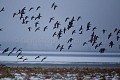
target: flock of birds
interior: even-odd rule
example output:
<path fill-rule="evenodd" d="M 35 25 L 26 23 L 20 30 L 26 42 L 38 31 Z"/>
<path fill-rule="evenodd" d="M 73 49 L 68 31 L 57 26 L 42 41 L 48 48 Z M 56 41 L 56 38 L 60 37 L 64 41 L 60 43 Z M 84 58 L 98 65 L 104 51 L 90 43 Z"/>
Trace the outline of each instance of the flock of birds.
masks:
<path fill-rule="evenodd" d="M 19 16 L 19 20 L 20 20 L 22 24 L 29 24 L 31 21 L 34 22 L 34 26 L 32 27 L 27 27 L 27 28 L 30 33 L 33 29 L 35 33 L 36 32 L 42 30 L 39 28 L 42 28 L 37 26 L 40 24 L 40 19 L 44 17 L 39 12 L 39 8 L 40 10 L 41 6 L 39 6 L 35 8 L 33 7 L 32 7 L 28 9 L 25 7 L 24 7 L 17 12 L 13 13 L 13 18 L 16 18 L 14 17 Z M 55 31 L 52 36 L 53 38 L 56 37 L 59 39 L 61 39 L 62 36 L 66 34 L 66 32 L 72 30 L 71 35 L 73 35 L 78 32 L 76 31 L 78 30 L 74 29 L 74 23 L 77 21 L 81 20 L 82 18 L 83 17 L 79 16 L 75 19 L 74 15 L 72 18 L 68 17 L 65 18 L 64 22 L 67 23 L 68 23 L 66 27 L 62 28 L 63 27 L 59 27 L 61 26 L 61 22 L 57 21 L 56 22 L 55 20 L 55 17 L 53 17 L 49 18 L 48 22 L 49 24 L 53 22 L 52 21 L 55 21 L 54 26 L 52 29 L 54 30 L 56 29 L 59 31 Z M 96 27 L 92 27 L 92 26 L 91 22 L 88 22 L 86 26 L 87 27 L 83 27 L 83 25 L 80 26 L 79 31 L 79 35 L 81 35 L 85 33 L 83 32 L 92 31 L 92 33 L 89 40 L 83 43 L 83 46 L 86 46 L 88 44 L 92 44 L 90 45 L 96 49 L 100 48 L 99 49 L 99 52 L 102 53 L 104 53 L 106 49 L 107 48 L 101 46 L 105 44 L 101 41 L 99 41 L 100 37 L 95 33 L 95 30 L 99 29 Z M 116 28 L 115 27 L 114 31 L 109 33 L 107 39 L 110 40 L 109 44 L 108 46 L 111 48 L 115 45 L 113 41 L 109 39 L 114 35 L 112 34 L 116 34 L 116 39 L 118 42 L 120 38 L 119 33 L 120 35 L 120 29 Z M 18 59 L 23 59 L 23 61 L 29 60 L 27 58 L 23 58 L 24 56 L 22 54 L 22 48 L 21 48 L 16 51 L 16 52 Z M 69 51 L 73 46 L 72 41 L 75 40 L 71 37 L 67 40 L 67 44 L 69 44 L 67 48 Z M 10 51 L 9 51 L 9 47 L 5 49 L 4 49 L 2 53 L 3 54 L 7 52 L 9 52 L 8 54 L 9 57 L 17 48 L 15 47 Z M 36 10 L 35 11 L 39 13 L 36 16 L 32 16 L 26 15 L 26 11 L 30 13 L 32 10 Z M 56 50 L 62 51 L 64 48 L 65 50 L 65 48 L 63 44 L 59 44 L 56 46 Z M 50 8 L 54 10 L 58 7 L 55 2 L 53 3 L 52 4 Z M 47 26 L 46 25 L 43 29 L 43 31 L 45 31 L 50 28 Z M 100 31 L 102 31 L 102 34 L 106 34 L 107 30 L 104 29 Z M 41 62 L 45 60 L 47 57 L 46 55 L 41 61 Z M 35 61 L 38 58 L 40 58 L 40 56 L 36 56 L 38 57 L 35 57 Z M 5 11 L 3 6 L 3 8 L 0 11 L 1 12 Z M 2 28 L 0 28 L 0 31 L 2 31 Z M 119 44 L 119 48 L 120 50 L 120 46 Z M 0 46 L 2 46 L 1 43 Z M 22 56 L 20 57 L 18 56 Z"/>

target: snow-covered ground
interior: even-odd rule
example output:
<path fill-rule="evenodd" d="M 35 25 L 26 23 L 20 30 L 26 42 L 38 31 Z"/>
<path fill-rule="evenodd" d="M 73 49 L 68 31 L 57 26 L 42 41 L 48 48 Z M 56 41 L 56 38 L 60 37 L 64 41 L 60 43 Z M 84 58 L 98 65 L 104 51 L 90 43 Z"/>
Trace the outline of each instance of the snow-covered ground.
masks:
<path fill-rule="evenodd" d="M 47 75 L 45 74 L 41 74 L 29 73 L 32 75 L 30 76 L 25 73 L 14 73 L 14 76 L 16 77 L 12 78 L 1 78 L 0 80 L 120 80 L 120 78 L 117 74 L 110 76 L 106 74 L 106 76 L 101 76 L 104 74 L 96 74 L 95 76 L 85 75 L 82 77 L 78 77 L 78 74 L 74 74 L 73 72 L 73 74 L 69 73 L 62 75 L 58 73 L 52 74 L 54 73 L 48 73 Z"/>

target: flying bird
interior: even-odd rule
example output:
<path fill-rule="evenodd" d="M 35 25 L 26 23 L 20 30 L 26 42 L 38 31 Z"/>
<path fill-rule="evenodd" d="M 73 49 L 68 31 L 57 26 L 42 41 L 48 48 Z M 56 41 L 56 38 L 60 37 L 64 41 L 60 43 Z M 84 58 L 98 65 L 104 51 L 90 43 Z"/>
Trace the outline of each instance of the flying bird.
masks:
<path fill-rule="evenodd" d="M 63 48 L 64 46 L 63 44 L 60 48 L 60 52 L 61 51 L 65 48 Z"/>
<path fill-rule="evenodd" d="M 45 26 L 43 31 L 44 31 L 49 28 L 47 27 L 49 26 Z"/>
<path fill-rule="evenodd" d="M 55 37 L 53 36 L 57 35 L 55 31 L 52 37 Z"/>
<path fill-rule="evenodd" d="M 13 19 L 17 14 L 18 13 L 13 13 Z"/>
<path fill-rule="evenodd" d="M 50 17 L 49 24 L 53 19 L 54 21 L 54 17 L 52 17 L 51 19 Z"/>
<path fill-rule="evenodd" d="M 77 19 L 77 22 L 81 17 L 80 15 Z"/>
<path fill-rule="evenodd" d="M 98 28 L 96 27 L 95 27 L 91 30 L 93 31 Z"/>
<path fill-rule="evenodd" d="M 82 31 L 78 34 L 83 34 L 83 31 Z"/>
<path fill-rule="evenodd" d="M 35 21 L 35 26 L 36 28 L 39 23 L 39 21 L 38 21 L 36 23 Z"/>
<path fill-rule="evenodd" d="M 19 57 L 21 58 L 17 58 L 19 59 L 23 59 L 24 56 Z"/>
<path fill-rule="evenodd" d="M 86 42 L 84 42 L 83 45 L 84 46 L 88 43 Z"/>
<path fill-rule="evenodd" d="M 61 47 L 60 44 L 56 47 L 56 50 Z"/>
<path fill-rule="evenodd" d="M 109 38 L 113 35 L 112 34 L 111 32 L 108 36 L 108 39 L 111 39 Z"/>
<path fill-rule="evenodd" d="M 51 7 L 52 9 L 54 7 L 55 3 L 56 2 L 54 2 Z"/>
<path fill-rule="evenodd" d="M 28 30 L 31 31 L 32 27 L 28 27 Z"/>
<path fill-rule="evenodd" d="M 68 47 L 68 51 L 72 46 L 72 44 L 71 43 Z"/>
<path fill-rule="evenodd" d="M 35 30 L 35 32 L 38 30 L 40 30 L 40 27 L 37 27 Z"/>
<path fill-rule="evenodd" d="M 90 30 L 91 24 L 91 22 L 89 22 L 87 23 L 87 27 L 86 31 Z"/>
<path fill-rule="evenodd" d="M 31 19 L 32 20 L 36 17 L 32 16 Z"/>
<path fill-rule="evenodd" d="M 24 61 L 23 62 L 29 59 L 26 58 L 22 60 Z"/>
<path fill-rule="evenodd" d="M 32 7 L 28 10 L 30 11 L 34 8 Z"/>
<path fill-rule="evenodd" d="M 9 51 L 9 47 L 5 49 L 2 53 L 3 54 Z"/>
<path fill-rule="evenodd" d="M 120 37 L 118 35 L 117 37 L 117 41 L 118 41 Z"/>
<path fill-rule="evenodd" d="M 113 45 L 115 45 L 112 40 L 109 44 L 109 48 L 110 46 L 112 49 Z"/>
<path fill-rule="evenodd" d="M 79 30 L 79 31 L 83 30 L 82 26 L 82 24 Z"/>
<path fill-rule="evenodd" d="M 102 32 L 103 30 L 103 34 L 108 30 L 103 29 Z"/>
<path fill-rule="evenodd" d="M 74 29 L 72 32 L 72 36 L 75 32 L 76 33 Z"/>
<path fill-rule="evenodd" d="M 66 23 L 68 19 L 70 19 L 68 16 L 65 20 Z"/>
<path fill-rule="evenodd" d="M 59 6 L 55 5 L 54 8 L 54 10 Z"/>
<path fill-rule="evenodd" d="M 4 8 L 4 6 L 0 11 L 0 12 L 5 11 Z"/>
<path fill-rule="evenodd" d="M 48 56 L 44 57 L 41 61 L 42 63 L 47 57 Z"/>
<path fill-rule="evenodd" d="M 17 50 L 16 53 L 21 52 L 22 52 L 22 48 L 21 48 Z"/>
<path fill-rule="evenodd" d="M 73 40 L 73 38 L 70 38 L 67 43 L 71 43 Z"/>
<path fill-rule="evenodd" d="M 11 52 L 7 55 L 10 56 L 10 54 L 12 54 L 15 49 L 18 49 L 15 47 L 11 50 L 13 51 L 9 51 Z"/>
<path fill-rule="evenodd" d="M 100 46 L 98 45 L 97 43 L 95 46 L 95 49 L 98 49 L 96 48 Z"/>
<path fill-rule="evenodd" d="M 21 54 L 22 56 L 21 52 L 22 54 L 22 51 L 18 53 L 17 56 L 18 58 Z"/>
<path fill-rule="evenodd" d="M 42 7 L 38 6 L 36 10 L 37 10 Z"/>
<path fill-rule="evenodd" d="M 120 33 L 120 29 L 118 30 L 116 35 L 118 35 Z"/>
<path fill-rule="evenodd" d="M 102 44 L 102 42 L 101 42 L 97 45 L 101 46 Z"/>
<path fill-rule="evenodd" d="M 115 28 L 114 33 L 119 29 Z"/>
<path fill-rule="evenodd" d="M 65 35 L 66 30 L 67 30 L 65 26 L 63 30 L 63 31 Z"/>
<path fill-rule="evenodd" d="M 40 58 L 40 56 L 36 56 L 38 57 L 35 57 L 35 59 Z"/>

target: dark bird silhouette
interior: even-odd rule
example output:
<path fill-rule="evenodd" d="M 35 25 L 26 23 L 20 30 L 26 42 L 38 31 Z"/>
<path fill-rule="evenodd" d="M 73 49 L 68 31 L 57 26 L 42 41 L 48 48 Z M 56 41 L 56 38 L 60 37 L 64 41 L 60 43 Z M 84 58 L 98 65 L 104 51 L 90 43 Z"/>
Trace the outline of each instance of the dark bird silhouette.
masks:
<path fill-rule="evenodd" d="M 32 7 L 28 10 L 30 11 L 34 8 Z"/>
<path fill-rule="evenodd" d="M 22 60 L 24 61 L 23 62 L 29 59 L 26 58 Z"/>
<path fill-rule="evenodd" d="M 39 21 L 38 21 L 36 23 L 35 21 L 35 26 L 36 28 L 39 23 Z"/>
<path fill-rule="evenodd" d="M 75 21 L 74 17 L 73 15 L 71 22 Z"/>
<path fill-rule="evenodd" d="M 120 33 L 120 29 L 118 30 L 116 35 L 118 35 Z"/>
<path fill-rule="evenodd" d="M 21 48 L 17 50 L 16 53 L 21 52 L 22 52 L 22 48 Z"/>
<path fill-rule="evenodd" d="M 28 24 L 29 21 L 24 22 L 27 24 Z"/>
<path fill-rule="evenodd" d="M 105 48 L 101 48 L 99 51 L 100 53 L 104 53 L 106 49 Z"/>
<path fill-rule="evenodd" d="M 13 51 L 9 51 L 11 52 L 7 55 L 10 56 L 10 54 L 12 54 L 15 49 L 18 49 L 15 47 L 11 50 Z"/>
<path fill-rule="evenodd" d="M 97 43 L 95 46 L 95 48 L 96 50 L 99 46 Z"/>
<path fill-rule="evenodd" d="M 72 44 L 71 43 L 68 47 L 68 51 L 72 46 Z"/>
<path fill-rule="evenodd" d="M 53 19 L 54 21 L 54 17 L 52 17 L 51 19 L 50 17 L 49 24 Z"/>
<path fill-rule="evenodd" d="M 9 51 L 9 47 L 7 48 L 4 50 L 3 50 L 2 54 L 3 54 Z"/>
<path fill-rule="evenodd" d="M 4 8 L 4 6 L 0 11 L 0 12 L 5 11 Z"/>
<path fill-rule="evenodd" d="M 48 56 L 44 57 L 41 61 L 42 63 L 47 57 Z"/>
<path fill-rule="evenodd" d="M 83 34 L 83 31 L 82 31 L 78 34 Z"/>
<path fill-rule="evenodd" d="M 77 32 L 74 32 L 77 30 L 73 30 L 72 33 L 72 35 Z"/>
<path fill-rule="evenodd" d="M 117 41 L 118 41 L 120 37 L 118 35 L 117 37 Z"/>
<path fill-rule="evenodd" d="M 55 3 L 56 2 L 54 2 L 51 7 L 52 9 L 54 7 Z"/>
<path fill-rule="evenodd" d="M 25 19 L 23 19 L 22 24 L 25 24 Z"/>
<path fill-rule="evenodd" d="M 79 31 L 83 30 L 82 26 L 82 24 L 79 30 Z"/>
<path fill-rule="evenodd" d="M 90 30 L 91 24 L 91 22 L 89 22 L 87 23 L 87 27 L 86 31 Z"/>
<path fill-rule="evenodd" d="M 103 34 L 108 30 L 103 29 L 102 32 L 103 30 Z"/>
<path fill-rule="evenodd" d="M 100 42 L 99 45 L 100 47 L 102 44 L 102 42 Z"/>
<path fill-rule="evenodd" d="M 17 56 L 18 58 L 21 54 L 22 56 L 22 51 L 18 53 Z"/>
<path fill-rule="evenodd" d="M 65 34 L 67 30 L 65 26 L 63 30 L 64 34 Z"/>
<path fill-rule="evenodd" d="M 13 19 L 17 14 L 18 13 L 13 13 Z"/>
<path fill-rule="evenodd" d="M 32 16 L 31 19 L 32 20 L 36 17 Z"/>
<path fill-rule="evenodd" d="M 31 31 L 32 27 L 28 27 L 28 30 Z"/>
<path fill-rule="evenodd" d="M 91 30 L 93 31 L 98 28 L 96 27 L 95 27 Z"/>
<path fill-rule="evenodd" d="M 49 26 L 45 26 L 43 31 L 44 31 L 49 28 L 47 27 Z"/>
<path fill-rule="evenodd" d="M 83 45 L 84 46 L 88 43 L 86 42 L 84 42 Z"/>
<path fill-rule="evenodd" d="M 61 47 L 60 44 L 56 47 L 56 50 Z"/>
<path fill-rule="evenodd" d="M 37 27 L 35 30 L 35 32 L 38 30 L 40 30 L 40 27 Z"/>
<path fill-rule="evenodd" d="M 25 15 L 25 20 L 30 17 L 26 16 Z"/>
<path fill-rule="evenodd" d="M 77 22 L 81 17 L 80 15 L 77 19 Z"/>
<path fill-rule="evenodd" d="M 73 38 L 70 38 L 67 43 L 71 43 L 73 40 Z"/>
<path fill-rule="evenodd" d="M 112 40 L 109 44 L 109 48 L 110 46 L 112 48 L 114 44 Z"/>
<path fill-rule="evenodd" d="M 57 35 L 55 31 L 52 37 L 55 37 L 53 36 Z"/>
<path fill-rule="evenodd" d="M 108 39 L 111 39 L 109 38 L 113 35 L 112 34 L 111 32 L 108 36 Z"/>
<path fill-rule="evenodd" d="M 40 56 L 36 56 L 38 57 L 35 57 L 35 59 L 40 58 Z"/>
<path fill-rule="evenodd" d="M 38 6 L 36 10 L 37 10 L 42 7 Z"/>
<path fill-rule="evenodd" d="M 55 5 L 54 8 L 54 10 L 59 6 Z"/>
<path fill-rule="evenodd" d="M 41 18 L 42 17 L 40 13 L 39 14 L 35 19 L 36 20 Z"/>
<path fill-rule="evenodd" d="M 115 28 L 114 33 L 119 29 Z"/>
<path fill-rule="evenodd" d="M 0 27 L 0 31 L 3 31 L 2 27 L 1 29 Z"/>
<path fill-rule="evenodd" d="M 69 19 L 71 18 L 67 17 L 65 20 L 65 22 Z"/>
<path fill-rule="evenodd" d="M 60 52 L 61 51 L 64 49 L 64 45 L 63 44 L 60 48 Z"/>
<path fill-rule="evenodd" d="M 24 56 L 19 57 L 21 58 L 17 58 L 19 59 L 23 59 Z"/>

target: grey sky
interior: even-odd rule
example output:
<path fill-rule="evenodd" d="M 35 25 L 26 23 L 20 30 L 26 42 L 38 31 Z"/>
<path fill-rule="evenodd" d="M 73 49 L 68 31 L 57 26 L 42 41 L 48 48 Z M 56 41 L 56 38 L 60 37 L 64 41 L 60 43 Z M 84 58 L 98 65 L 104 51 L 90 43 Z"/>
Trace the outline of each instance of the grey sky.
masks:
<path fill-rule="evenodd" d="M 116 28 L 120 29 L 120 15 L 119 17 L 120 11 L 120 0 L 1 0 L 0 3 L 0 10 L 3 6 L 5 9 L 5 11 L 0 13 L 0 28 L 3 28 L 3 30 L 0 34 L 0 42 L 2 45 L 1 50 L 5 49 L 6 47 L 10 47 L 11 49 L 15 46 L 19 48 L 22 47 L 24 51 L 28 50 L 32 50 L 47 51 L 58 51 L 60 50 L 56 50 L 57 45 L 59 44 L 63 44 L 65 49 L 62 51 L 68 51 L 67 49 L 68 45 L 67 43 L 68 39 L 72 37 L 74 39 L 72 43 L 72 47 L 73 46 L 69 51 L 99 51 L 100 48 L 99 48 L 95 50 L 93 46 L 92 48 L 90 43 L 85 46 L 82 46 L 84 41 L 88 41 L 90 38 L 91 33 L 92 35 L 92 31 L 86 31 L 86 26 L 89 21 L 91 21 L 92 27 L 93 29 L 96 25 L 98 29 L 94 32 L 100 37 L 97 42 L 103 41 L 103 45 L 100 47 L 104 47 L 109 51 L 113 51 L 120 52 L 119 46 L 120 42 L 120 39 L 118 42 L 116 39 L 116 34 L 112 34 L 113 35 L 108 41 L 107 37 L 111 31 L 113 33 L 114 29 Z M 25 25 L 20 22 L 23 22 L 19 20 L 19 16 L 15 16 L 15 18 L 12 17 L 14 13 L 23 8 L 24 7 L 26 7 L 26 14 L 24 15 L 27 15 L 31 17 L 32 15 L 37 16 L 40 12 L 42 16 L 43 17 L 39 20 L 40 24 L 37 26 L 40 27 L 40 31 L 35 32 L 34 21 L 30 21 L 29 23 Z M 53 38 L 52 36 L 55 31 L 60 31 L 58 30 L 68 26 L 68 22 L 64 23 L 65 18 L 68 17 L 72 18 L 74 16 L 76 20 L 79 15 L 83 18 L 78 21 L 74 21 L 74 27 L 70 30 L 66 32 L 66 34 L 62 36 L 59 41 L 56 36 Z M 57 29 L 53 30 L 54 24 L 58 20 L 61 24 L 59 29 Z M 108 47 L 109 43 L 112 39 L 113 40 L 115 44 L 112 49 Z M 54 1 L 58 6 L 55 11 L 51 8 L 51 6 Z M 82 24 L 84 29 L 82 35 L 79 34 L 79 29 Z M 50 18 L 55 16 L 55 20 L 53 20 L 50 24 L 49 22 L 49 18 Z M 102 32 L 102 29 L 106 29 L 107 31 L 103 36 Z M 32 26 L 32 31 L 29 32 L 27 28 Z M 71 35 L 72 30 L 76 30 L 76 33 L 73 35 Z M 48 28 L 44 33 L 43 29 L 46 25 Z M 38 11 L 34 10 L 38 7 L 36 6 L 41 6 L 41 7 Z M 29 10 L 32 6 L 34 9 L 29 12 Z"/>

